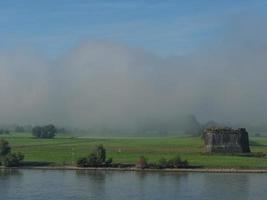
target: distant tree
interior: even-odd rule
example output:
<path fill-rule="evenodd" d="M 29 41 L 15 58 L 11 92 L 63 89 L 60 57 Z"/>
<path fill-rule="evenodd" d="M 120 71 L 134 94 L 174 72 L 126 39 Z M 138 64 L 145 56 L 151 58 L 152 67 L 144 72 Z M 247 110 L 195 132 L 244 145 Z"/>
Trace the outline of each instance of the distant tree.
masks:
<path fill-rule="evenodd" d="M 37 126 L 32 129 L 32 133 L 34 137 L 41 138 L 54 138 L 57 132 L 57 130 L 55 126 L 51 124 L 52 125 L 41 126 Z"/>

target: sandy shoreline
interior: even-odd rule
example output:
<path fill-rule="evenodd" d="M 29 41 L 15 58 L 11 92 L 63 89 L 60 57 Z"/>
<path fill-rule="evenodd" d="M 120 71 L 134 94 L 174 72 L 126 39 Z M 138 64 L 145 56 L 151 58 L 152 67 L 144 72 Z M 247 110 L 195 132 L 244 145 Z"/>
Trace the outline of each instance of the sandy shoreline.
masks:
<path fill-rule="evenodd" d="M 245 169 L 225 168 L 204 168 L 185 169 L 181 168 L 177 169 L 148 169 L 128 168 L 100 168 L 102 167 L 97 168 L 93 168 L 91 167 L 85 168 L 70 166 L 44 166 L 37 167 L 39 166 L 29 167 L 25 167 L 27 166 L 21 167 L 1 167 L 0 165 L 0 169 L 20 169 L 41 170 L 70 170 L 91 171 L 126 171 L 147 172 L 187 172 L 208 173 L 267 173 L 267 169 Z"/>

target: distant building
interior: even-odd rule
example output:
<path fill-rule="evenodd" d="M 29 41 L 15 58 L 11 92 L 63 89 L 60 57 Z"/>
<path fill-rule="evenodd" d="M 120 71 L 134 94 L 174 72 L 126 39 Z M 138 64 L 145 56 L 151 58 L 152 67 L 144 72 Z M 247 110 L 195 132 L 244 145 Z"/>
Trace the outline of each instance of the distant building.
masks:
<path fill-rule="evenodd" d="M 245 128 L 236 129 L 226 128 L 210 128 L 204 130 L 204 136 L 203 134 L 205 147 L 206 152 L 211 153 L 249 153 L 250 151 L 248 133 Z"/>

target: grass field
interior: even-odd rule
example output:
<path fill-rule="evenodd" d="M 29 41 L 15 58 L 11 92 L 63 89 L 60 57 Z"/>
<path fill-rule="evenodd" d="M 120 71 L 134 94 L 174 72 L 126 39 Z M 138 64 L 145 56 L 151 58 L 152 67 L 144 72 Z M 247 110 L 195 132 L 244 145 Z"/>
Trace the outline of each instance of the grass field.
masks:
<path fill-rule="evenodd" d="M 176 155 L 180 155 L 182 159 L 188 159 L 189 164 L 202 166 L 206 168 L 267 168 L 267 157 L 251 157 L 227 155 L 209 155 L 203 153 L 203 143 L 201 139 L 197 137 L 190 137 L 144 138 L 74 138 L 66 136 L 60 136 L 55 139 L 39 139 L 33 138 L 30 134 L 12 133 L 8 136 L 0 136 L 1 137 L 7 139 L 10 143 L 14 152 L 22 152 L 25 156 L 25 161 L 52 162 L 58 165 L 75 165 L 75 162 L 79 157 L 88 155 L 94 146 L 99 144 L 103 144 L 107 151 L 107 157 L 112 157 L 114 162 L 125 163 L 135 163 L 138 158 L 143 155 L 151 162 L 158 161 L 161 157 L 170 158 Z M 261 137 L 257 138 L 250 138 L 252 152 L 262 152 L 267 154 L 267 137 Z"/>

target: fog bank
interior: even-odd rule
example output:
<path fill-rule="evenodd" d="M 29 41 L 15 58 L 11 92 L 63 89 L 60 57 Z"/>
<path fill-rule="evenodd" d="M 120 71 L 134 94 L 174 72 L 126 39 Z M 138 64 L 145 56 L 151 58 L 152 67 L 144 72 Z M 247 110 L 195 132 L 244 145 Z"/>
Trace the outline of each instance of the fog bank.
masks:
<path fill-rule="evenodd" d="M 32 124 L 52 123 L 64 126 L 80 127 L 93 129 L 97 127 L 119 130 L 141 130 L 145 127 L 170 127 L 176 130 L 183 127 L 185 116 L 194 115 L 203 123 L 211 119 L 227 123 L 254 126 L 265 124 L 267 120 L 267 94 L 265 88 L 267 84 L 266 73 L 267 53 L 267 23 L 265 18 L 257 18 L 239 19 L 229 24 L 227 31 L 205 46 L 198 49 L 189 55 L 179 56 L 162 57 L 147 51 L 130 47 L 124 44 L 108 41 L 83 41 L 65 55 L 53 60 L 48 59 L 31 51 L 19 50 L 11 52 L 0 51 L 0 120 L 1 124 L 9 123 Z"/>

